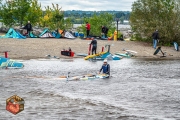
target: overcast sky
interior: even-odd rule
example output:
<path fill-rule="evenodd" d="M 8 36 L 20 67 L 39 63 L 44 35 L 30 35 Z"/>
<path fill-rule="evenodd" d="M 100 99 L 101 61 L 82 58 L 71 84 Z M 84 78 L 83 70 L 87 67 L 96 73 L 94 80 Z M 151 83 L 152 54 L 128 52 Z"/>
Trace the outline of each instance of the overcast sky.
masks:
<path fill-rule="evenodd" d="M 131 6 L 134 1 L 137 1 L 135 0 L 38 0 L 44 10 L 44 6 L 48 6 L 52 7 L 52 3 L 57 4 L 59 4 L 60 7 L 62 7 L 62 10 L 75 10 L 92 11 L 103 11 L 108 10 L 125 11 L 131 11 Z"/>

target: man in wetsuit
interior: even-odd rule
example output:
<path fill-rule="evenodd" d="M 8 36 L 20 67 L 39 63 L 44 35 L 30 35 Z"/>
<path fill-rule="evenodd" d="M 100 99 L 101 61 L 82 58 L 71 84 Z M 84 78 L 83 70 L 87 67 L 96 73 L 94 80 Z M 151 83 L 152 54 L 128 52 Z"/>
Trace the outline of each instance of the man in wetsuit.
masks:
<path fill-rule="evenodd" d="M 107 38 L 108 28 L 106 26 L 102 26 L 102 30 L 101 28 L 102 34 L 104 34 L 104 37 Z"/>
<path fill-rule="evenodd" d="M 157 29 L 155 32 L 154 31 L 152 35 L 153 41 L 153 46 L 155 50 L 156 48 L 159 37 L 159 34 Z"/>
<path fill-rule="evenodd" d="M 105 59 L 103 64 L 99 72 L 99 74 L 100 74 L 102 70 L 103 74 L 106 74 L 110 75 L 110 65 L 108 64 L 106 59 Z"/>
<path fill-rule="evenodd" d="M 27 35 L 30 36 L 30 31 L 32 31 L 32 26 L 29 20 L 28 22 L 25 26 L 24 29 L 28 30 L 27 31 Z"/>
<path fill-rule="evenodd" d="M 92 40 L 90 44 L 92 45 L 92 55 L 93 55 L 94 51 L 96 55 L 97 45 L 97 40 L 93 38 L 92 39 Z"/>

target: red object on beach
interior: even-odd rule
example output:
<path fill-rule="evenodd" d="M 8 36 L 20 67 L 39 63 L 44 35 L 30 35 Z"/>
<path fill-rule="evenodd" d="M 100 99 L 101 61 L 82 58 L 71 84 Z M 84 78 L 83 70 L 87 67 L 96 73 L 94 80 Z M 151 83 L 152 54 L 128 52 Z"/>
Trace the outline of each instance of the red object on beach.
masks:
<path fill-rule="evenodd" d="M 71 51 L 66 50 L 62 50 L 61 53 L 61 55 L 72 57 L 74 57 L 74 55 L 75 53 Z"/>
<path fill-rule="evenodd" d="M 104 47 L 102 47 L 102 53 L 104 51 Z"/>
<path fill-rule="evenodd" d="M 3 52 L 5 53 L 5 58 L 8 58 L 8 51 Z"/>
<path fill-rule="evenodd" d="M 91 44 L 89 44 L 89 48 L 88 55 L 90 55 L 91 49 Z"/>
<path fill-rule="evenodd" d="M 10 51 L 0 51 L 0 53 L 4 53 L 5 58 L 8 58 L 8 52 Z"/>
<path fill-rule="evenodd" d="M 74 52 L 71 52 L 70 56 L 71 54 L 71 57 L 74 57 Z"/>

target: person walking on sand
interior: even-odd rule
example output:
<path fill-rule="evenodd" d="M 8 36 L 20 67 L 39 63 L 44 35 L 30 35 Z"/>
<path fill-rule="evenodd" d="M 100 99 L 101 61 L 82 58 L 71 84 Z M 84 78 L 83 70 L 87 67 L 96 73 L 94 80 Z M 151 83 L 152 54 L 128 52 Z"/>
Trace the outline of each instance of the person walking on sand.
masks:
<path fill-rule="evenodd" d="M 99 74 L 100 74 L 102 70 L 103 74 L 107 74 L 110 75 L 110 66 L 107 62 L 107 59 L 104 59 L 103 64 L 99 72 Z"/>
<path fill-rule="evenodd" d="M 27 35 L 30 36 L 30 31 L 32 31 L 32 26 L 29 20 L 28 22 L 25 26 L 24 29 L 28 30 L 27 31 Z"/>
<path fill-rule="evenodd" d="M 107 38 L 108 28 L 106 26 L 102 26 L 102 27 L 101 31 L 105 38 Z"/>
<path fill-rule="evenodd" d="M 92 56 L 94 52 L 96 55 L 97 46 L 97 40 L 93 38 L 92 39 L 92 40 L 90 44 L 92 45 Z"/>
<path fill-rule="evenodd" d="M 90 25 L 87 21 L 86 24 L 87 38 L 89 35 L 91 26 Z"/>
<path fill-rule="evenodd" d="M 152 35 L 153 41 L 153 48 L 156 49 L 157 44 L 159 37 L 159 35 L 158 30 L 155 30 L 155 33 L 154 31 Z"/>

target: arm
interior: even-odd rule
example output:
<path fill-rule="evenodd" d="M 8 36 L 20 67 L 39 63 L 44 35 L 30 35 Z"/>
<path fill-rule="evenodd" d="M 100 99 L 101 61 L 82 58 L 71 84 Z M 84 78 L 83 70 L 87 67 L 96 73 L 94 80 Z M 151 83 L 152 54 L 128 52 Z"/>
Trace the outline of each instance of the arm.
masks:
<path fill-rule="evenodd" d="M 157 33 L 157 39 L 159 39 L 159 33 Z"/>
<path fill-rule="evenodd" d="M 31 31 L 33 31 L 32 24 L 31 25 Z"/>
<path fill-rule="evenodd" d="M 93 39 L 90 44 L 93 44 L 94 43 Z"/>
<path fill-rule="evenodd" d="M 108 72 L 107 70 L 106 74 L 110 74 L 110 65 L 108 63 Z"/>
<path fill-rule="evenodd" d="M 107 34 L 109 29 L 107 28 L 106 28 L 106 32 Z"/>
<path fill-rule="evenodd" d="M 103 68 L 101 66 L 101 70 L 100 68 L 99 74 L 100 74 Z"/>
<path fill-rule="evenodd" d="M 23 28 L 23 29 L 27 29 L 27 23 Z"/>

